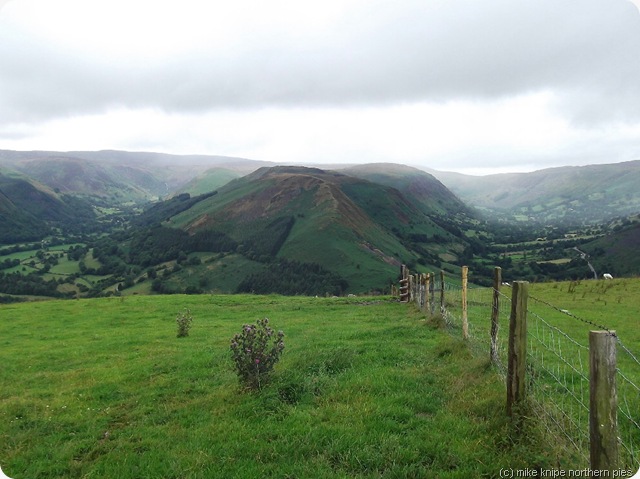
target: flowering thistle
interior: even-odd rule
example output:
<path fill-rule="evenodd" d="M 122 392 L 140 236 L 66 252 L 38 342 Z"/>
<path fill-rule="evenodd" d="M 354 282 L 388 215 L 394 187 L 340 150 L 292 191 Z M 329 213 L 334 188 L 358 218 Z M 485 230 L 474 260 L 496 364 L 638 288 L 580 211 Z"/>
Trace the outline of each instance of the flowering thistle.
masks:
<path fill-rule="evenodd" d="M 231 341 L 230 347 L 236 371 L 241 382 L 246 386 L 252 389 L 260 389 L 267 380 L 274 366 L 278 361 L 284 349 L 284 333 L 280 330 L 277 334 L 268 325 L 268 317 L 257 321 L 258 324 L 244 325 L 241 333 L 235 334 Z"/>

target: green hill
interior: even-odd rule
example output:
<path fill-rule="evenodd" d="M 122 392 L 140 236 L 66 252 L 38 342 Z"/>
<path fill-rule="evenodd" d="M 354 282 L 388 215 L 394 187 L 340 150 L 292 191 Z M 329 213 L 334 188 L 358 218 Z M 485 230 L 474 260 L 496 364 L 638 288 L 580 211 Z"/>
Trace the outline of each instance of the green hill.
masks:
<path fill-rule="evenodd" d="M 188 193 L 193 196 L 207 193 L 216 190 L 225 185 L 234 179 L 241 177 L 242 173 L 225 168 L 217 168 L 211 168 L 200 174 L 181 187 L 176 190 L 173 194 L 177 194 Z"/>
<path fill-rule="evenodd" d="M 387 286 L 396 276 L 401 262 L 415 265 L 419 260 L 425 267 L 438 268 L 443 257 L 453 257 L 465 247 L 465 240 L 446 231 L 409 201 L 396 189 L 344 174 L 312 168 L 294 167 L 275 167 L 260 169 L 221 188 L 216 195 L 210 196 L 171 218 L 164 226 L 182 229 L 192 235 L 205 231 L 213 231 L 226 234 L 238 244 L 238 251 L 246 257 L 265 264 L 275 258 L 307 264 L 315 264 L 345 280 L 349 291 L 364 291 Z"/>
<path fill-rule="evenodd" d="M 593 224 L 605 221 L 613 217 L 628 215 L 640 212 L 640 161 L 630 161 L 614 164 L 551 168 L 528 173 L 490 175 L 478 177 L 453 173 L 433 172 L 441 181 L 465 202 L 485 209 L 502 211 L 525 219 L 534 218 L 545 222 L 560 221 L 578 224 L 582 223 Z"/>
<path fill-rule="evenodd" d="M 408 200 L 413 200 L 415 205 L 422 209 L 426 214 L 444 214 L 449 215 L 457 211 L 464 214 L 473 215 L 468 207 L 434 176 L 422 170 L 404 165 L 385 163 L 377 163 L 354 166 L 340 170 L 346 174 L 398 189 Z"/>
<path fill-rule="evenodd" d="M 640 257 L 638 253 L 638 248 L 640 244 L 640 222 L 618 227 L 617 231 L 581 246 L 581 249 L 590 255 L 590 260 L 599 274 L 609 273 L 615 276 L 636 276 L 640 275 Z"/>
<path fill-rule="evenodd" d="M 79 158 L 69 157 L 46 157 L 46 158 L 21 161 L 14 165 L 15 169 L 44 184 L 57 192 L 99 198 L 106 200 L 112 204 L 147 201 L 166 191 L 166 186 L 149 172 L 137 167 L 121 165 L 117 167 L 104 166 L 98 163 Z"/>
<path fill-rule="evenodd" d="M 28 241 L 37 240 L 48 233 L 48 228 L 40 221 L 33 216 L 19 209 L 7 195 L 2 190 L 2 186 L 4 178 L 0 175 L 0 244 L 5 244 L 23 241 Z"/>
<path fill-rule="evenodd" d="M 140 203 L 166 196 L 176 192 L 205 193 L 220 186 L 234 177 L 249 173 L 260 167 L 271 163 L 239 158 L 208 155 L 176 155 L 148 152 L 133 152 L 112 150 L 59 152 L 49 151 L 22 151 L 0 150 L 0 167 L 18 171 L 60 192 L 76 195 L 82 195 L 117 206 L 127 202 Z M 210 184 L 214 175 L 220 178 L 215 185 Z M 186 184 L 195 179 L 195 183 L 184 188 Z M 220 171 L 205 173 L 212 168 Z"/>
<path fill-rule="evenodd" d="M 8 244 L 13 242 L 38 240 L 49 233 L 51 226 L 75 229 L 80 227 L 82 221 L 91 221 L 95 216 L 91 207 L 86 203 L 71 197 L 57 194 L 40 185 L 25 178 L 0 174 L 0 243 Z"/>

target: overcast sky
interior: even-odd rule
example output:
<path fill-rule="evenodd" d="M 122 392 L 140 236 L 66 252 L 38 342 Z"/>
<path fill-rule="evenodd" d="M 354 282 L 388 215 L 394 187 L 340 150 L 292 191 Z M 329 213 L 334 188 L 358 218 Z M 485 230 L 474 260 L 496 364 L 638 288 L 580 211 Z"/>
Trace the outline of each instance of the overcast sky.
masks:
<path fill-rule="evenodd" d="M 391 162 L 478 174 L 501 171 L 527 171 L 553 166 L 616 162 L 640 159 L 640 10 L 628 0 L 181 0 L 0 0 L 0 149 L 64 151 L 110 149 L 233 156 L 289 163 L 344 163 Z"/>

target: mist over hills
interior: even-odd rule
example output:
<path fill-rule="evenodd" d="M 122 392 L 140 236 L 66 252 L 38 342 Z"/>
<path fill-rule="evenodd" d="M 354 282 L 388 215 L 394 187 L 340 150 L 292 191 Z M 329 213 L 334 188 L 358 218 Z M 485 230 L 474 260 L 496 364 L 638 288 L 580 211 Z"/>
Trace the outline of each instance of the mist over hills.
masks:
<path fill-rule="evenodd" d="M 339 170 L 347 174 L 392 186 L 410 196 L 413 185 L 424 179 L 415 172 L 428 172 L 441 182 L 440 191 L 433 187 L 428 194 L 437 195 L 444 205 L 456 197 L 488 214 L 504 214 L 543 221 L 598 222 L 617 216 L 632 214 L 640 210 L 640 160 L 623 163 L 542 169 L 529 173 L 521 173 L 475 176 L 425 169 L 419 169 L 399 164 L 335 165 L 319 166 L 323 169 Z M 274 163 L 242 158 L 211 155 L 176 155 L 148 152 L 131 152 L 114 150 L 61 152 L 0 150 L 0 167 L 20 173 L 62 193 L 91 196 L 118 203 L 125 201 L 144 202 L 185 192 L 200 194 L 220 187 L 232 179 L 246 175 L 264 166 L 278 166 Z M 417 191 L 425 191 L 418 186 Z"/>
<path fill-rule="evenodd" d="M 640 209 L 640 160 L 611 164 L 551 168 L 527 173 L 498 174 L 479 177 L 447 172 L 430 171 L 453 192 L 468 204 L 472 204 L 488 212 L 498 212 L 529 217 L 545 222 L 566 221 L 573 223 L 596 223 L 608 220 L 614 217 L 637 213 Z"/>
<path fill-rule="evenodd" d="M 152 201 L 171 194 L 210 168 L 222 168 L 236 172 L 239 176 L 250 172 L 268 163 L 254 160 L 222 156 L 194 155 L 176 155 L 147 152 L 131 152 L 111 150 L 97 151 L 51 152 L 44 151 L 22 152 L 6 150 L 0 150 L 0 167 L 20 172 L 52 188 L 78 195 L 91 196 L 118 204 L 124 201 L 141 202 Z"/>
<path fill-rule="evenodd" d="M 572 249 L 578 243 L 599 270 L 632 276 L 640 271 L 637 248 L 640 201 L 640 162 L 557 168 L 527 173 L 478 177 L 420 169 L 392 163 L 311 167 L 278 165 L 241 158 L 114 151 L 84 152 L 20 152 L 0 150 L 0 245 L 39 240 L 87 244 L 72 256 L 82 263 L 82 272 L 96 276 L 91 294 L 114 293 L 113 282 L 133 291 L 152 292 L 246 291 L 314 294 L 375 291 L 395 281 L 399 263 L 409 264 L 413 271 L 443 270 L 456 274 L 462 264 L 471 265 L 478 278 L 488 276 L 496 264 L 518 278 L 559 278 L 583 276 L 586 263 Z M 76 284 L 75 291 L 87 289 Z"/>

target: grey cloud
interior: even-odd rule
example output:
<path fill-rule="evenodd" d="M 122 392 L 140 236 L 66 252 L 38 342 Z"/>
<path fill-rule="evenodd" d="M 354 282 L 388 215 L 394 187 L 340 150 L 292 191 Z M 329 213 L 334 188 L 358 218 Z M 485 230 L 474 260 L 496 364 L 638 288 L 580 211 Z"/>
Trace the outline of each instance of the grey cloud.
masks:
<path fill-rule="evenodd" d="M 640 98 L 640 14 L 628 0 L 496 0 L 408 1 L 369 4 L 355 15 L 331 26 L 324 37 L 311 36 L 286 43 L 280 35 L 231 46 L 230 51 L 208 50 L 205 45 L 178 58 L 145 64 L 144 59 L 113 61 L 78 56 L 9 32 L 0 32 L 0 114 L 6 122 L 103 111 L 112 106 L 155 107 L 173 112 L 206 110 L 213 108 L 254 108 L 270 105 L 278 106 L 353 105 L 416 101 L 443 102 L 458 99 L 492 99 L 545 90 L 558 92 L 558 110 L 575 122 L 590 123 L 608 120 L 639 120 L 640 112 L 636 107 Z"/>

